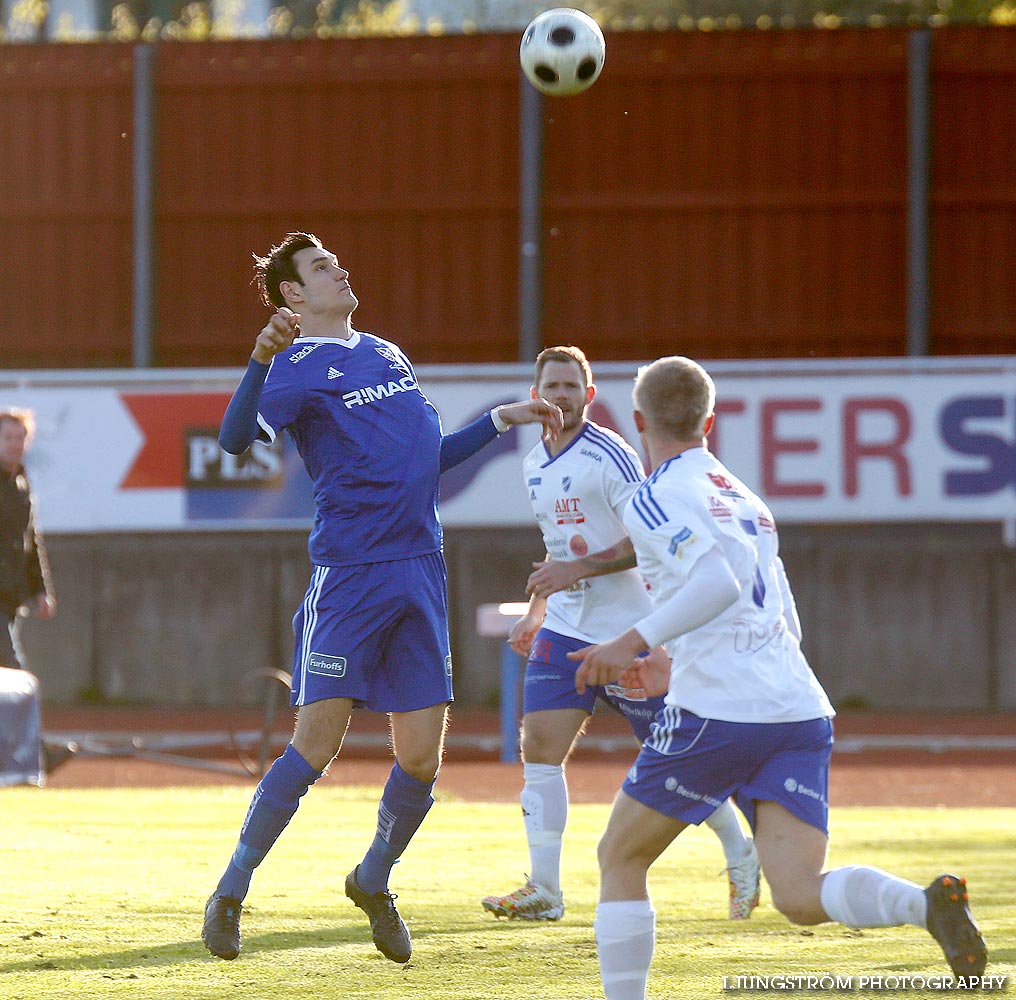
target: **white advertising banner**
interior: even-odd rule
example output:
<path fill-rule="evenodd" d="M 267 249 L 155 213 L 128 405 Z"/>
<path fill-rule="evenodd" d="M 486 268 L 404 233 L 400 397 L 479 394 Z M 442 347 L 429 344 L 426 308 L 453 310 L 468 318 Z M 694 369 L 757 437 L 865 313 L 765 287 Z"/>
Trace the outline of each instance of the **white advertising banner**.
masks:
<path fill-rule="evenodd" d="M 1016 358 L 970 358 L 708 363 L 718 387 L 717 421 L 710 446 L 737 474 L 765 497 L 782 522 L 1013 521 L 1016 517 Z M 158 372 L 27 372 L 0 374 L 0 406 L 31 407 L 39 429 L 27 463 L 45 530 L 54 532 L 307 527 L 314 511 L 311 490 L 291 440 L 254 448 L 239 459 L 222 453 L 216 442 L 218 426 L 240 370 Z M 448 526 L 529 526 L 532 517 L 522 483 L 520 457 L 538 440 L 535 428 L 511 431 L 442 478 L 442 521 Z M 447 434 L 497 403 L 526 397 L 532 379 L 529 365 L 420 367 L 418 381 L 440 411 Z M 638 444 L 631 416 L 630 390 L 636 366 L 615 363 L 596 367 L 598 394 L 590 415 Z"/>

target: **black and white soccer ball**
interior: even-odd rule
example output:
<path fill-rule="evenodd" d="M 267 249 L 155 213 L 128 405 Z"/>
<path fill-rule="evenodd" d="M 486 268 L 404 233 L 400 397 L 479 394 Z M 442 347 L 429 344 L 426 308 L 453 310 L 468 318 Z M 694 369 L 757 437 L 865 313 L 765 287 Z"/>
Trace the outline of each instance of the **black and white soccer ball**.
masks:
<path fill-rule="evenodd" d="M 532 20 L 523 33 L 520 46 L 520 61 L 526 76 L 537 89 L 551 96 L 567 96 L 582 92 L 594 83 L 603 68 L 605 56 L 605 43 L 603 35 L 595 20 L 580 10 L 569 8 L 553 8 L 542 13 Z"/>

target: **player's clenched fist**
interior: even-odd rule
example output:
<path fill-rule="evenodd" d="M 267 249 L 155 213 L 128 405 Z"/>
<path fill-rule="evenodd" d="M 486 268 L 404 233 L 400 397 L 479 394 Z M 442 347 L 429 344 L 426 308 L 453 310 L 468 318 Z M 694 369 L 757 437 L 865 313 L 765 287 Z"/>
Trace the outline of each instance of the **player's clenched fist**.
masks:
<path fill-rule="evenodd" d="M 262 364 L 268 364 L 276 354 L 289 348 L 299 332 L 300 316 L 283 306 L 273 315 L 257 337 L 252 355 L 252 359 Z"/>

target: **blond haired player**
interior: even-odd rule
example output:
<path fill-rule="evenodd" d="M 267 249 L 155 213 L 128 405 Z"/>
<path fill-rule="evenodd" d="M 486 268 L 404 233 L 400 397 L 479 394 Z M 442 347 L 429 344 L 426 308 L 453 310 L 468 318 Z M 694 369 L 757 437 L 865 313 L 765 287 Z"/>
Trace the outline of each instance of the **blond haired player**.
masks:
<path fill-rule="evenodd" d="M 643 1000 L 654 947 L 655 917 L 647 894 L 647 869 L 688 825 L 702 822 L 712 804 L 733 797 L 749 821 L 775 907 L 795 924 L 810 925 L 833 920 L 855 929 L 910 924 L 927 929 L 938 942 L 956 976 L 981 976 L 988 960 L 986 946 L 969 911 L 964 879 L 942 874 L 927 889 L 870 866 L 844 866 L 827 870 L 828 784 L 833 709 L 802 652 L 795 604 L 779 554 L 776 526 L 767 505 L 707 450 L 705 438 L 714 420 L 715 387 L 705 369 L 686 358 L 668 356 L 640 369 L 634 389 L 635 420 L 653 470 L 628 503 L 624 520 L 653 597 L 653 611 L 610 640 L 575 652 L 577 689 L 618 682 L 665 694 L 665 705 L 620 791 L 600 845 L 601 892 L 594 925 L 603 987 L 607 1000 Z M 635 657 L 664 642 L 672 659 L 669 669 Z"/>

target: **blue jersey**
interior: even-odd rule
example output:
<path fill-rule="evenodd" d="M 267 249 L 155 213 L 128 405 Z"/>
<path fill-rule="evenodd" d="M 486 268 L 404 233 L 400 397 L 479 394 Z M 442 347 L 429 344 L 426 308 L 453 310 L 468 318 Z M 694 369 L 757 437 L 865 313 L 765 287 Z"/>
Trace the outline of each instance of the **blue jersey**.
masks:
<path fill-rule="evenodd" d="M 438 412 L 418 387 L 411 363 L 396 345 L 367 333 L 355 333 L 347 340 L 332 338 L 297 338 L 290 349 L 274 357 L 258 401 L 257 419 L 262 437 L 272 440 L 285 428 L 290 432 L 313 483 L 316 512 L 308 547 L 315 565 L 342 566 L 410 558 L 441 550 L 441 531 L 437 510 L 442 432 Z"/>

